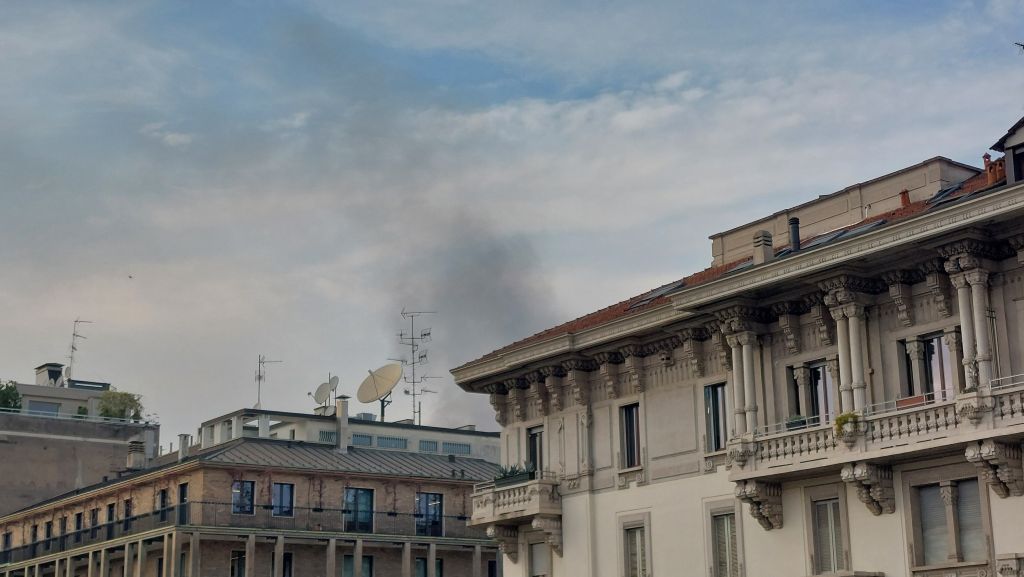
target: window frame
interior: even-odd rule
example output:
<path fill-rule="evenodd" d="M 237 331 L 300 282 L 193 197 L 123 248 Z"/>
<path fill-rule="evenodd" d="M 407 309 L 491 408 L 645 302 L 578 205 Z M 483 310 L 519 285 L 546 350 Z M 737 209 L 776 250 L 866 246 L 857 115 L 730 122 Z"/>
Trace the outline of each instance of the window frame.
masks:
<path fill-rule="evenodd" d="M 990 565 L 995 561 L 995 554 L 992 547 L 993 537 L 991 514 L 991 493 L 985 480 L 980 476 L 976 467 L 970 463 L 953 463 L 903 472 L 901 488 L 904 504 L 904 524 L 907 543 L 909 544 L 907 556 L 910 574 L 914 575 L 938 570 L 968 567 L 982 567 Z M 969 479 L 978 481 L 983 536 L 987 544 L 987 559 L 983 561 L 952 561 L 940 564 L 924 565 L 924 555 L 923 538 L 919 521 L 920 507 L 916 492 L 917 487 L 939 484 L 950 481 L 960 481 Z M 959 545 L 959 535 L 956 539 Z"/>
<path fill-rule="evenodd" d="M 255 481 L 243 479 L 233 479 L 231 489 L 232 493 L 231 512 L 232 515 L 240 515 L 255 516 Z M 235 502 L 236 495 L 241 495 L 244 493 L 240 490 L 236 492 L 236 485 L 241 486 L 248 485 L 250 489 L 249 494 L 248 511 L 237 508 L 239 504 Z"/>
<path fill-rule="evenodd" d="M 617 554 L 619 558 L 619 577 L 629 577 L 628 555 L 626 550 L 627 544 L 627 531 L 635 529 L 642 529 L 645 550 L 644 561 L 644 573 L 641 577 L 651 577 L 653 573 L 651 522 L 651 515 L 649 511 L 635 513 L 617 515 L 617 537 L 618 541 Z"/>
<path fill-rule="evenodd" d="M 849 517 L 846 496 L 846 486 L 842 483 L 803 487 L 803 491 L 805 532 L 807 553 L 806 558 L 808 575 L 836 575 L 849 572 L 852 565 L 852 551 L 850 543 Z M 814 503 L 834 499 L 838 501 L 840 514 L 839 525 L 842 533 L 841 540 L 843 567 L 839 568 L 834 572 L 828 572 L 818 573 L 816 563 L 816 549 L 814 525 Z"/>
<path fill-rule="evenodd" d="M 445 532 L 444 505 L 444 494 L 424 491 L 416 491 L 414 499 L 414 516 L 416 535 L 419 536 L 444 536 Z M 436 535 L 433 534 L 430 529 L 431 525 L 429 521 L 431 517 L 429 512 L 430 508 L 430 502 L 421 507 L 421 498 L 429 495 L 438 497 L 440 500 L 440 508 L 437 517 L 438 530 Z"/>
<path fill-rule="evenodd" d="M 715 574 L 715 566 L 714 528 L 713 517 L 732 513 L 734 521 L 736 541 L 735 545 L 737 553 L 737 575 L 742 576 L 745 572 L 745 567 L 742 514 L 743 510 L 742 503 L 736 499 L 722 499 L 704 502 L 705 557 L 708 563 L 708 575 L 714 577 L 722 577 Z"/>
<path fill-rule="evenodd" d="M 702 385 L 703 407 L 704 451 L 706 455 L 725 453 L 730 438 L 729 423 L 729 390 L 727 382 L 719 381 L 712 381 Z M 716 419 L 720 417 L 721 421 L 716 429 L 721 438 L 720 446 L 713 447 L 709 435 L 712 430 L 712 421 L 708 419 L 712 412 L 708 405 L 709 393 L 710 389 L 721 389 L 721 406 L 715 414 Z"/>
<path fill-rule="evenodd" d="M 627 471 L 643 468 L 643 451 L 640 403 L 637 399 L 636 401 L 624 403 L 618 406 L 619 428 L 619 471 Z M 627 412 L 633 412 L 635 416 L 631 427 L 627 427 Z M 632 429 L 634 438 L 633 442 L 630 447 L 628 429 Z M 633 459 L 629 459 L 627 448 L 633 449 Z"/>
<path fill-rule="evenodd" d="M 367 533 L 374 533 L 375 525 L 375 514 L 374 516 L 376 492 L 373 488 L 345 486 L 343 492 L 343 514 L 342 518 L 344 532 Z M 361 510 L 358 506 L 358 492 L 369 492 L 370 496 L 370 508 L 366 511 Z M 369 529 L 365 530 L 358 529 L 362 522 L 358 518 L 360 514 L 365 512 L 369 514 Z M 356 492 L 357 497 L 354 501 L 356 505 L 355 509 L 349 509 L 349 491 Z M 356 528 L 351 528 L 350 523 L 354 524 Z"/>
<path fill-rule="evenodd" d="M 232 550 L 229 555 L 229 577 L 244 577 L 246 570 L 246 562 L 247 564 L 246 553 L 244 550 Z M 162 563 L 158 563 L 158 567 L 162 567 Z"/>
<path fill-rule="evenodd" d="M 271 489 L 271 516 L 281 518 L 290 518 L 294 517 L 295 503 L 295 483 L 273 482 Z M 290 487 L 289 492 L 289 503 L 287 507 L 287 513 L 282 505 L 278 503 L 278 487 L 283 487 L 285 486 Z"/>

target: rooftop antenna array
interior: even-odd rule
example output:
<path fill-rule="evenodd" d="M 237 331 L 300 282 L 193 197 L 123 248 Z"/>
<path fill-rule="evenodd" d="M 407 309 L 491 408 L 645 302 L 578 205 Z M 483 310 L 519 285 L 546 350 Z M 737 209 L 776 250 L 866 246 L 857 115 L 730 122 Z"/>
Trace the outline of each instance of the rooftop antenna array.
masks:
<path fill-rule="evenodd" d="M 75 354 L 77 350 L 77 342 L 81 339 L 87 339 L 87 337 L 79 333 L 79 324 L 92 324 L 94 321 L 83 320 L 79 318 L 75 318 L 73 325 L 73 332 L 69 349 L 68 361 L 69 361 L 66 371 L 66 376 L 69 380 L 73 373 Z"/>
<path fill-rule="evenodd" d="M 261 390 L 262 384 L 266 379 L 266 370 L 265 365 L 268 364 L 281 363 L 284 361 L 278 360 L 268 360 L 266 355 L 258 355 L 258 367 L 255 375 L 255 379 L 257 386 L 257 402 L 254 408 L 258 409 L 261 408 Z"/>
<path fill-rule="evenodd" d="M 421 348 L 423 344 L 431 340 L 431 331 L 429 327 L 421 329 L 417 335 L 415 326 L 417 317 L 430 314 L 436 314 L 436 311 L 408 311 L 403 308 L 400 315 L 411 323 L 409 332 L 402 331 L 398 335 L 400 344 L 409 347 L 410 355 L 408 359 L 391 359 L 401 362 L 402 366 L 409 368 L 409 373 L 402 378 L 408 387 L 404 389 L 404 393 L 412 397 L 413 423 L 422 425 L 422 411 L 421 402 L 418 398 L 423 395 L 438 392 L 433 390 L 422 387 L 426 380 L 440 377 L 432 377 L 425 374 L 417 377 L 417 368 L 428 364 L 428 351 Z"/>

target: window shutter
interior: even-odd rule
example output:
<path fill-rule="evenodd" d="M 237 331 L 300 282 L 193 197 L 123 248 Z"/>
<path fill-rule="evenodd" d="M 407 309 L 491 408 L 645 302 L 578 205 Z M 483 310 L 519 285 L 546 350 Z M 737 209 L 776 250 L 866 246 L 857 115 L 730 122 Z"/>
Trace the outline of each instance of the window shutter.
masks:
<path fill-rule="evenodd" d="M 846 557 L 844 547 L 840 508 L 838 499 L 830 501 L 830 515 L 833 531 L 832 530 L 833 538 L 832 547 L 835 558 L 835 570 L 847 570 L 846 563 Z"/>
<path fill-rule="evenodd" d="M 830 501 L 815 501 L 814 508 L 815 575 L 834 571 L 833 561 L 832 538 L 829 516 L 830 512 Z"/>
<path fill-rule="evenodd" d="M 982 526 L 982 519 L 979 486 L 977 479 L 961 480 L 957 485 L 958 493 L 957 510 L 960 547 L 964 561 L 984 561 L 988 559 L 986 540 Z"/>
<path fill-rule="evenodd" d="M 941 495 L 941 490 L 938 485 L 920 486 L 918 493 L 919 509 L 921 532 L 923 543 L 923 561 L 925 565 L 944 563 L 948 561 L 948 554 L 947 539 L 948 535 L 945 505 Z"/>
<path fill-rule="evenodd" d="M 738 552 L 736 548 L 736 536 L 735 519 L 732 513 L 713 516 L 714 561 L 715 565 L 714 577 L 738 577 Z"/>

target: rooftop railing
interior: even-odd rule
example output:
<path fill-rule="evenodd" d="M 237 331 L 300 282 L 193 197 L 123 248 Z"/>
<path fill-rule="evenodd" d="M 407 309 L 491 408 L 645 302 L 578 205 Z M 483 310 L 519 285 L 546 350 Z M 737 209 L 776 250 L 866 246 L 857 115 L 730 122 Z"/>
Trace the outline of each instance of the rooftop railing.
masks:
<path fill-rule="evenodd" d="M 73 413 L 64 413 L 44 411 L 34 411 L 26 409 L 22 409 L 0 408 L 0 415 L 5 414 L 23 416 L 55 419 L 118 424 L 143 426 L 156 425 L 156 421 L 140 419 L 130 419 Z"/>

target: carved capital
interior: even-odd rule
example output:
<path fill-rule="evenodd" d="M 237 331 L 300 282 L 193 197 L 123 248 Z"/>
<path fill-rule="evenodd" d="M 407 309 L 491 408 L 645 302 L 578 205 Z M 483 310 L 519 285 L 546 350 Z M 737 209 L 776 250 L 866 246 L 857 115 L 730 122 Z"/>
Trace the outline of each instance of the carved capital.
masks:
<path fill-rule="evenodd" d="M 862 463 L 846 464 L 841 471 L 842 480 L 856 488 L 860 499 L 874 515 L 895 513 L 895 493 L 893 485 L 891 467 Z"/>
<path fill-rule="evenodd" d="M 801 364 L 793 367 L 793 373 L 794 379 L 799 388 L 807 387 L 810 383 L 810 368 L 805 364 Z"/>
<path fill-rule="evenodd" d="M 1002 498 L 1024 495 L 1024 467 L 1021 448 L 1018 443 L 1005 443 L 986 438 L 986 440 L 968 445 L 965 451 L 966 459 L 977 466 L 982 477 L 998 496 Z"/>
<path fill-rule="evenodd" d="M 818 283 L 819 289 L 829 297 L 835 300 L 835 304 L 844 304 L 855 301 L 857 293 L 876 294 L 883 292 L 887 286 L 879 280 L 847 274 L 842 274 Z"/>
<path fill-rule="evenodd" d="M 989 272 L 980 268 L 976 268 L 965 273 L 965 276 L 968 283 L 972 286 L 980 286 L 984 287 L 988 285 L 989 277 Z"/>
<path fill-rule="evenodd" d="M 783 527 L 782 490 L 780 484 L 761 481 L 749 480 L 736 482 L 735 496 L 741 501 L 750 505 L 751 516 L 755 518 L 765 530 L 779 529 Z"/>
<path fill-rule="evenodd" d="M 486 530 L 487 536 L 498 543 L 499 551 L 508 557 L 514 563 L 518 563 L 518 548 L 519 537 L 518 528 L 507 526 L 489 525 Z"/>

